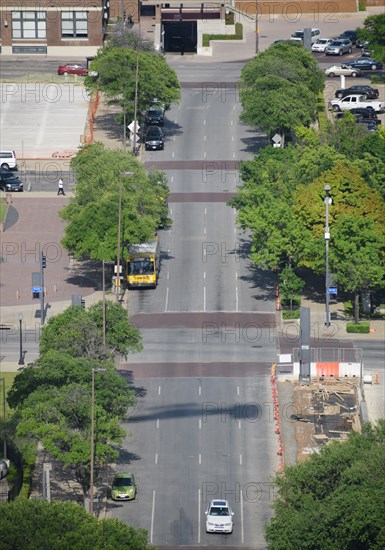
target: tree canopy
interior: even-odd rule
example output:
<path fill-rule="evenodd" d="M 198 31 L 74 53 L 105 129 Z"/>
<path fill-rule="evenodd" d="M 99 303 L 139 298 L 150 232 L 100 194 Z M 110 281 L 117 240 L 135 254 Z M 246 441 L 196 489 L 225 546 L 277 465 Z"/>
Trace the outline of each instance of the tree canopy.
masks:
<path fill-rule="evenodd" d="M 0 525 L 0 531 L 1 549 L 6 550 L 13 550 L 17 548 L 46 550 L 50 549 L 65 550 L 70 548 L 80 550 L 102 550 L 116 548 L 124 550 L 156 550 L 147 541 L 147 531 L 130 526 L 119 520 L 111 519 L 98 520 L 77 504 L 59 501 L 49 502 L 42 500 L 17 499 L 12 502 L 0 505 L 1 520 Z"/>
<path fill-rule="evenodd" d="M 175 70 L 170 67 L 163 56 L 155 52 L 134 50 L 124 47 L 114 47 L 108 46 L 98 50 L 97 55 L 91 64 L 91 71 L 99 73 L 97 77 L 86 76 L 85 85 L 89 92 L 100 89 L 108 100 L 118 103 L 123 110 L 133 112 L 133 106 L 135 98 L 136 78 L 136 68 L 138 60 L 138 72 L 137 105 L 138 111 L 142 111 L 150 107 L 155 98 L 166 105 L 180 100 L 180 85 Z"/>
<path fill-rule="evenodd" d="M 319 455 L 314 454 L 305 462 L 285 468 L 284 475 L 276 477 L 275 484 L 279 495 L 272 505 L 276 513 L 266 527 L 266 538 L 269 550 L 338 550 L 365 549 L 382 550 L 385 546 L 385 525 L 383 520 L 385 513 L 385 421 L 381 419 L 376 427 L 365 425 L 362 434 L 354 433 L 343 443 L 336 442 L 322 448 Z"/>
<path fill-rule="evenodd" d="M 168 206 L 167 202 L 169 191 L 164 173 L 154 170 L 146 173 L 143 167 L 135 158 L 121 150 L 108 150 L 100 143 L 94 143 L 83 148 L 70 163 L 77 177 L 76 194 L 61 211 L 60 215 L 67 223 L 62 245 L 78 259 L 87 258 L 109 261 L 117 259 L 117 252 L 120 178 L 122 178 L 121 223 L 121 256 L 127 256 L 124 251 L 129 243 L 144 242 L 153 237 L 158 228 L 163 227 L 168 220 Z M 124 175 L 125 172 L 133 172 L 132 176 Z"/>
<path fill-rule="evenodd" d="M 382 14 L 369 16 L 365 19 L 363 28 L 357 29 L 359 37 L 369 42 L 369 47 L 372 51 L 375 58 L 380 61 L 385 61 L 385 15 L 383 12 Z"/>
<path fill-rule="evenodd" d="M 385 133 L 381 130 L 370 135 L 361 136 L 359 150 L 352 143 L 356 138 L 354 120 L 347 119 L 343 126 L 343 139 L 337 128 L 330 132 L 317 132 L 313 129 L 295 128 L 297 143 L 284 148 L 266 147 L 252 160 L 241 164 L 242 183 L 235 197 L 228 202 L 238 210 L 238 221 L 242 228 L 252 230 L 251 258 L 255 265 L 266 268 L 283 268 L 289 264 L 295 269 L 305 266 L 317 273 L 325 273 L 325 245 L 324 238 L 325 222 L 324 185 L 330 185 L 332 201 L 329 211 L 331 237 L 330 242 L 330 267 L 341 289 L 356 295 L 359 288 L 375 289 L 384 285 L 385 277 L 385 206 L 384 191 L 385 167 L 383 147 Z M 360 230 L 367 236 L 368 241 L 359 237 Z M 349 220 L 351 220 L 352 239 L 349 236 Z M 361 219 L 366 219 L 364 225 L 358 225 Z"/>
<path fill-rule="evenodd" d="M 279 131 L 283 137 L 297 125 L 308 125 L 315 120 L 317 95 L 323 90 L 324 74 L 319 70 L 313 57 L 301 44 L 286 42 L 273 45 L 245 65 L 242 70 L 241 77 L 241 91 L 240 96 L 243 108 L 241 119 L 245 122 L 259 127 L 270 135 L 274 132 Z"/>
<path fill-rule="evenodd" d="M 106 342 L 108 350 L 104 349 L 102 328 L 103 324 L 103 306 L 102 302 L 95 304 L 86 310 L 79 306 L 70 306 L 62 313 L 50 318 L 48 322 L 43 328 L 40 340 L 40 353 L 43 355 L 51 350 L 61 351 L 75 357 L 83 357 L 93 360 L 100 360 L 109 356 L 108 351 L 113 353 L 117 351 L 126 358 L 128 351 L 137 352 L 142 350 L 140 330 L 130 324 L 127 312 L 121 304 L 113 303 L 106 300 Z"/>

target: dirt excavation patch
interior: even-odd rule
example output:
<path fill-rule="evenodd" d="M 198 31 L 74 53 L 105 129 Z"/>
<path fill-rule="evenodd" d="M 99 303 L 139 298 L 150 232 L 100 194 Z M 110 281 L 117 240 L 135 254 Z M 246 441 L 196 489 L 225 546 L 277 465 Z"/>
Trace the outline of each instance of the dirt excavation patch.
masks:
<path fill-rule="evenodd" d="M 296 462 L 304 461 L 310 454 L 318 453 L 321 447 L 328 444 L 332 441 L 345 441 L 351 431 L 361 431 L 361 423 L 359 413 L 358 390 L 358 381 L 354 379 L 336 379 L 321 379 L 314 381 L 309 385 L 301 385 L 297 382 L 292 382 L 292 399 L 289 407 L 281 407 L 281 425 L 285 431 L 285 426 L 290 426 L 291 438 L 295 438 L 296 456 Z M 283 437 L 285 452 L 285 445 L 293 446 L 293 442 L 288 442 L 288 437 Z M 278 386 L 278 392 L 281 384 L 279 381 Z"/>

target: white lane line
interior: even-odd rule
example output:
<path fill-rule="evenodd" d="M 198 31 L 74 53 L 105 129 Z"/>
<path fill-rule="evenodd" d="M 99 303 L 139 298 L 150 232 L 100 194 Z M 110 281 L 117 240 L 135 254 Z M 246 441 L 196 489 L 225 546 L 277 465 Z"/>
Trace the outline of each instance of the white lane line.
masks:
<path fill-rule="evenodd" d="M 242 454 L 240 454 L 240 465 L 242 465 Z"/>
<path fill-rule="evenodd" d="M 199 386 L 198 391 L 199 396 L 201 396 L 201 390 L 202 390 L 201 386 Z"/>
<path fill-rule="evenodd" d="M 206 119 L 204 119 L 203 124 L 206 125 Z"/>
<path fill-rule="evenodd" d="M 172 184 L 174 180 L 174 176 L 171 176 L 170 181 Z"/>
<path fill-rule="evenodd" d="M 204 158 L 206 158 L 206 152 L 204 152 Z"/>
<path fill-rule="evenodd" d="M 233 158 L 235 158 L 235 152 L 232 153 Z"/>
<path fill-rule="evenodd" d="M 234 136 L 232 136 L 232 142 L 234 142 Z"/>
<path fill-rule="evenodd" d="M 158 395 L 161 395 L 161 387 L 159 384 L 158 389 Z"/>
<path fill-rule="evenodd" d="M 168 309 L 168 303 L 169 293 L 169 289 L 167 286 L 166 292 L 166 296 L 165 311 L 169 310 Z"/>
<path fill-rule="evenodd" d="M 158 455 L 156 452 L 155 457 L 155 464 L 159 463 L 158 462 Z"/>
<path fill-rule="evenodd" d="M 207 215 L 207 208 L 204 209 L 204 214 Z"/>
<path fill-rule="evenodd" d="M 174 134 L 173 139 L 174 142 L 176 140 L 176 136 Z"/>
<path fill-rule="evenodd" d="M 243 497 L 242 495 L 240 500 L 241 502 L 241 539 L 242 545 L 244 542 L 244 524 L 243 507 Z"/>
<path fill-rule="evenodd" d="M 198 489 L 198 544 L 200 544 L 201 538 L 201 491 L 202 490 Z"/>
<path fill-rule="evenodd" d="M 205 236 L 206 234 L 206 227 L 204 227 L 203 232 Z"/>
<path fill-rule="evenodd" d="M 236 107 L 236 105 L 233 106 L 233 111 L 235 111 Z"/>
<path fill-rule="evenodd" d="M 203 311 L 206 311 L 206 288 L 204 285 L 203 292 Z"/>
<path fill-rule="evenodd" d="M 240 389 L 238 385 L 237 387 L 237 394 L 239 397 L 240 393 Z"/>
<path fill-rule="evenodd" d="M 206 141 L 207 137 L 206 139 L 206 135 L 204 135 L 204 141 Z"/>
<path fill-rule="evenodd" d="M 235 289 L 236 297 L 235 295 L 236 300 L 235 309 L 237 312 L 239 308 L 239 301 L 238 292 L 238 288 L 236 285 Z"/>
<path fill-rule="evenodd" d="M 157 419 L 156 426 L 158 430 L 159 428 L 159 419 Z"/>
<path fill-rule="evenodd" d="M 199 454 L 199 464 L 201 464 L 201 454 Z"/>
<path fill-rule="evenodd" d="M 199 419 L 199 430 L 203 429 L 202 428 L 202 419 Z"/>
<path fill-rule="evenodd" d="M 237 228 L 235 226 L 234 228 L 234 234 L 238 233 L 237 232 Z"/>
<path fill-rule="evenodd" d="M 231 121 L 231 126 L 235 125 L 234 124 L 234 122 L 232 119 Z"/>
<path fill-rule="evenodd" d="M 169 272 L 167 272 L 167 280 L 169 280 Z"/>
<path fill-rule="evenodd" d="M 204 272 L 203 275 L 204 281 L 206 278 L 206 272 Z"/>
<path fill-rule="evenodd" d="M 239 427 L 240 430 L 241 428 L 241 420 L 238 421 Z"/>
<path fill-rule="evenodd" d="M 151 518 L 151 522 L 150 539 L 151 544 L 153 540 L 154 516 L 155 500 L 155 490 L 153 490 L 152 509 Z"/>
<path fill-rule="evenodd" d="M 172 158 L 174 158 L 175 154 L 176 153 L 172 152 Z"/>

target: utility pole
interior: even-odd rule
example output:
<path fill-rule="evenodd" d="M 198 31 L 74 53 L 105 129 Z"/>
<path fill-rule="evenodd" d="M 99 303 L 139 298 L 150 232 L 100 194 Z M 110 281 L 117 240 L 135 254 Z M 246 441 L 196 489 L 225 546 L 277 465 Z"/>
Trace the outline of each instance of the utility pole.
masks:
<path fill-rule="evenodd" d="M 133 154 L 135 154 L 136 143 L 137 133 L 137 112 L 138 90 L 138 83 L 139 61 L 139 54 L 137 50 L 136 57 L 136 63 L 135 84 L 134 109 L 134 135 L 133 139 L 132 150 Z"/>
<path fill-rule="evenodd" d="M 329 207 L 332 203 L 332 200 L 330 196 L 330 186 L 325 184 L 324 188 L 326 195 L 324 200 L 325 206 L 325 271 L 325 303 L 326 313 L 325 326 L 326 328 L 330 327 L 330 299 L 329 288 L 330 284 L 329 269 L 329 242 L 330 238 L 329 219 Z"/>
<path fill-rule="evenodd" d="M 2 390 L 3 404 L 3 457 L 5 461 L 7 458 L 7 453 L 6 432 L 6 401 L 5 382 L 5 378 L 0 378 L 1 383 L 2 382 L 3 386 Z"/>
<path fill-rule="evenodd" d="M 256 8 L 255 21 L 255 53 L 258 54 L 259 52 L 259 23 L 258 4 L 258 0 L 256 0 L 255 3 Z"/>
<path fill-rule="evenodd" d="M 46 256 L 44 256 L 42 252 L 41 254 L 40 263 L 40 277 L 41 281 L 40 302 L 40 317 L 41 325 L 44 325 L 45 319 L 45 314 L 44 293 L 44 287 L 45 289 L 44 280 L 44 270 L 46 267 Z"/>

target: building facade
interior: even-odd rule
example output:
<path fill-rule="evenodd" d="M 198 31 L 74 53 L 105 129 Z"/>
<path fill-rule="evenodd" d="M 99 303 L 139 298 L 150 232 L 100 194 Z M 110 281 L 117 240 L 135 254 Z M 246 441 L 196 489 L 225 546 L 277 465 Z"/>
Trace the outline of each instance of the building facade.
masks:
<path fill-rule="evenodd" d="M 13 2 L 9 0 L 0 0 L 0 43 L 2 55 L 25 55 L 40 54 L 52 56 L 75 57 L 79 56 L 83 57 L 95 55 L 98 48 L 103 45 L 106 28 L 109 21 L 121 20 L 122 8 L 126 19 L 130 17 L 133 22 L 138 21 L 138 2 L 115 0 L 28 0 Z"/>

